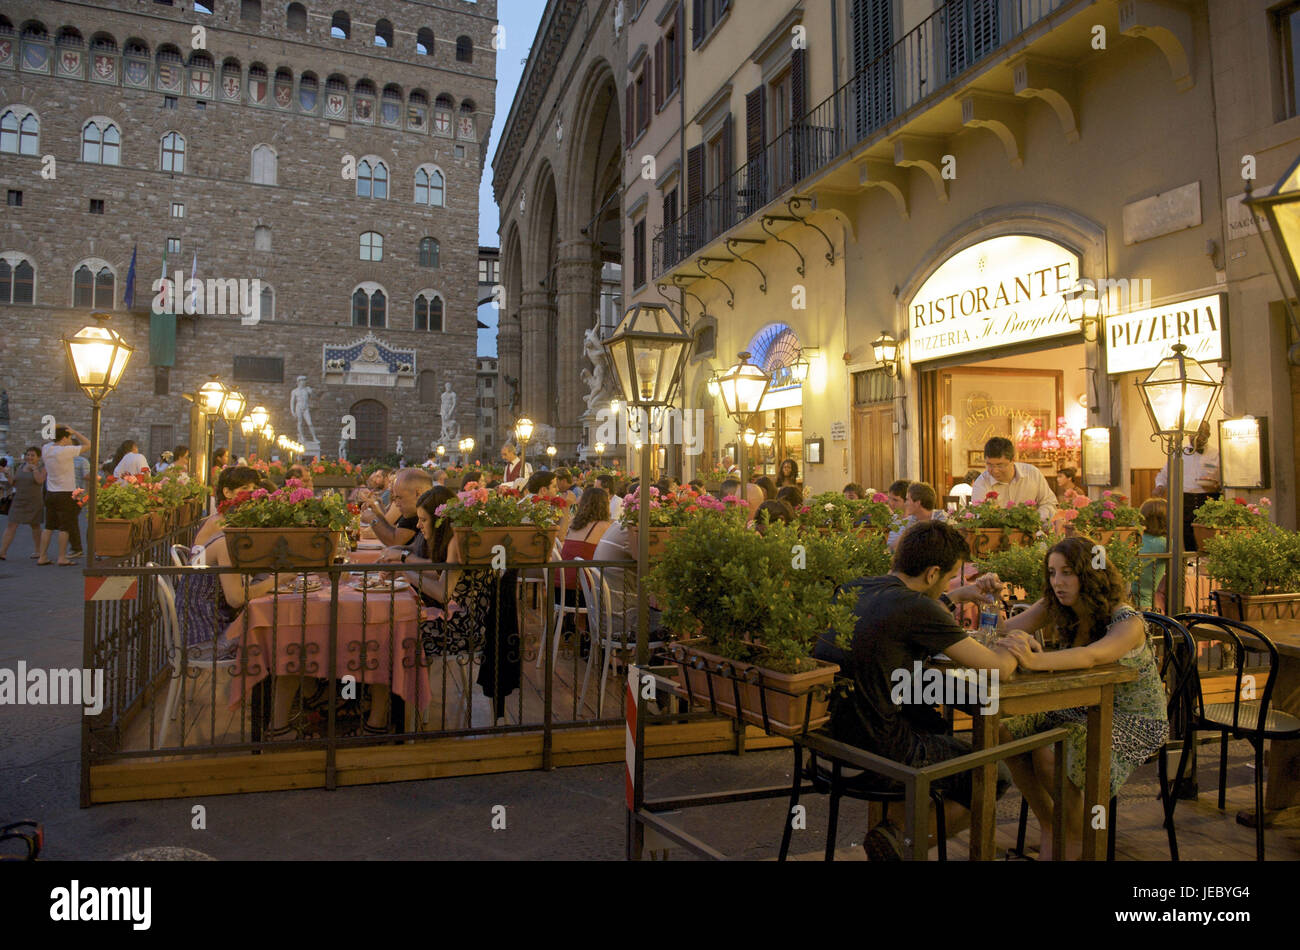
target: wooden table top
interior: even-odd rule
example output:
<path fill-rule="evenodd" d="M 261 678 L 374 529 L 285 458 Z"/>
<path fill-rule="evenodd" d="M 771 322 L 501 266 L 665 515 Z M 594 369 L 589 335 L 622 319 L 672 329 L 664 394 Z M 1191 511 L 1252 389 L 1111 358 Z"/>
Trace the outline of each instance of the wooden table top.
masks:
<path fill-rule="evenodd" d="M 1104 686 L 1134 681 L 1140 676 L 1137 670 L 1116 662 L 1085 669 L 1057 671 L 1018 671 L 1012 679 L 999 681 L 998 692 L 1002 699 L 1018 698 Z M 950 664 L 936 663 L 936 665 L 955 672 L 963 668 Z"/>
<path fill-rule="evenodd" d="M 1259 631 L 1276 645 L 1280 655 L 1285 656 L 1300 658 L 1300 619 L 1286 619 L 1258 620 L 1246 622 L 1249 626 Z"/>

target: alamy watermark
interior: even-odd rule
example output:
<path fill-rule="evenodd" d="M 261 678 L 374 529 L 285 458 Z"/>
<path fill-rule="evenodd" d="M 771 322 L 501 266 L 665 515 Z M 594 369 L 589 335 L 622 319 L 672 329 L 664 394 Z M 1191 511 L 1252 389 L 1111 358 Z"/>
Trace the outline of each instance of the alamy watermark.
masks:
<path fill-rule="evenodd" d="M 598 411 L 594 440 L 609 445 L 634 443 L 649 434 L 653 442 L 660 445 L 682 444 L 685 456 L 697 456 L 703 452 L 705 410 L 671 408 L 648 413 L 644 410 L 629 409 L 616 411 L 604 407 Z"/>
<path fill-rule="evenodd" d="M 178 270 L 171 279 L 159 278 L 152 283 L 153 298 L 152 305 L 154 313 L 178 313 L 206 315 L 240 315 L 245 326 L 260 323 L 262 288 L 260 279 L 228 278 L 183 279 L 183 273 Z"/>
<path fill-rule="evenodd" d="M 25 661 L 18 661 L 16 669 L 0 668 L 0 705 L 84 705 L 84 715 L 97 715 L 102 712 L 104 703 L 104 669 L 28 669 Z"/>
<path fill-rule="evenodd" d="M 933 706 L 942 704 L 947 706 L 978 705 L 982 713 L 990 715 L 998 711 L 999 670 L 926 668 L 921 661 L 915 661 L 911 670 L 901 668 L 892 670 L 890 700 L 897 705 L 923 704 Z"/>

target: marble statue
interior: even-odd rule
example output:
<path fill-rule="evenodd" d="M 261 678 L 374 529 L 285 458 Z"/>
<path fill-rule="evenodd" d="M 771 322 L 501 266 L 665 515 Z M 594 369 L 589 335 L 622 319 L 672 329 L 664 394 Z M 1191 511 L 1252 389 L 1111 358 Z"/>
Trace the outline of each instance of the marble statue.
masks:
<path fill-rule="evenodd" d="M 504 383 L 509 387 L 509 397 L 507 401 L 510 414 L 513 416 L 517 414 L 520 399 L 519 392 L 519 378 L 504 374 L 503 379 Z"/>
<path fill-rule="evenodd" d="M 307 376 L 301 374 L 297 379 L 297 386 L 291 393 L 289 410 L 297 423 L 297 441 L 305 443 L 319 443 L 310 416 L 309 400 L 313 390 L 307 386 Z M 310 433 L 310 441 L 304 434 L 304 424 Z"/>
<path fill-rule="evenodd" d="M 348 440 L 344 438 L 341 438 L 339 444 L 337 458 L 342 459 L 346 458 L 346 448 Z"/>
<path fill-rule="evenodd" d="M 611 399 L 609 382 L 607 375 L 607 354 L 600 340 L 598 327 L 591 327 L 584 335 L 584 353 L 593 365 L 593 371 L 583 370 L 580 376 L 589 389 L 584 398 L 588 411 L 594 412 Z"/>
<path fill-rule="evenodd" d="M 444 391 L 441 397 L 441 403 L 440 412 L 442 427 L 439 440 L 445 443 L 455 441 L 458 435 L 458 428 L 454 415 L 457 402 L 457 395 L 452 389 L 452 384 L 448 381 L 444 386 Z"/>
<path fill-rule="evenodd" d="M 396 453 L 399 457 L 403 455 L 404 449 L 403 441 L 400 435 L 397 438 L 396 445 L 395 449 Z"/>

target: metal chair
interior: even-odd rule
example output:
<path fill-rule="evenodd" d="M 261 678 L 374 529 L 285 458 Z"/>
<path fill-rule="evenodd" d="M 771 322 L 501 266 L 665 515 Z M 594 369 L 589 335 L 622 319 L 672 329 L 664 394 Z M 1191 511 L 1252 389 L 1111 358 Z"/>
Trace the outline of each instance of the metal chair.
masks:
<path fill-rule="evenodd" d="M 181 544 L 171 544 L 170 549 L 171 555 L 174 566 L 181 567 L 185 567 L 190 566 L 190 561 L 192 549 L 189 546 Z"/>
<path fill-rule="evenodd" d="M 1171 860 L 1179 860 L 1173 817 L 1179 789 L 1185 778 L 1194 745 L 1193 713 L 1196 682 L 1196 665 L 1197 651 L 1195 637 L 1176 619 L 1151 611 L 1143 611 L 1144 620 L 1159 629 L 1163 640 L 1163 651 L 1159 668 L 1162 681 L 1166 684 L 1167 714 L 1170 725 L 1170 738 L 1149 761 L 1157 760 L 1160 789 L 1159 794 L 1164 812 L 1164 824 L 1169 840 Z M 1108 804 L 1108 838 L 1107 861 L 1115 861 L 1118 796 L 1112 796 Z M 1009 852 L 1023 858 L 1029 811 L 1028 801 L 1022 797 L 1016 847 Z M 1174 780 L 1168 781 L 1168 752 L 1173 746 L 1181 750 Z"/>
<path fill-rule="evenodd" d="M 166 577 L 160 574 L 156 578 L 157 591 L 161 607 L 164 637 L 172 668 L 157 745 L 163 748 L 171 720 L 175 716 L 185 668 L 204 670 L 215 673 L 216 668 L 233 667 L 237 662 L 236 658 L 221 659 L 216 656 L 216 644 L 212 641 L 186 646 L 181 635 L 174 593 Z M 145 567 L 158 567 L 156 563 L 150 562 Z"/>
<path fill-rule="evenodd" d="M 576 617 L 580 615 L 586 618 L 588 611 L 585 605 L 570 606 L 565 603 L 567 590 L 563 568 L 551 568 L 558 580 L 558 584 L 549 589 L 556 591 L 555 618 L 551 633 L 552 641 L 552 665 L 554 666 L 558 658 L 559 645 L 565 617 L 572 615 L 575 619 L 575 636 L 576 634 Z M 552 554 L 552 560 L 563 560 L 558 540 Z M 539 650 L 537 664 L 538 670 L 542 666 L 544 650 Z M 574 590 L 580 592 L 580 587 Z M 582 560 L 580 557 L 573 560 Z"/>
<path fill-rule="evenodd" d="M 635 636 L 632 644 L 627 643 L 629 631 L 625 628 L 621 637 L 614 636 L 610 591 L 602 572 L 595 568 L 578 568 L 578 578 L 588 612 L 588 627 L 591 633 L 592 651 L 598 651 L 602 657 L 597 702 L 597 719 L 603 715 L 603 703 L 606 693 L 607 676 L 615 653 L 625 654 L 635 651 Z M 589 656 L 578 708 L 584 710 L 588 684 L 597 660 L 597 654 L 592 652 Z M 662 649 L 667 641 L 653 640 L 648 644 L 651 651 Z"/>
<path fill-rule="evenodd" d="M 1279 657 L 1277 647 L 1267 636 L 1245 623 L 1208 614 L 1184 613 L 1175 618 L 1186 626 L 1196 640 L 1230 644 L 1234 647 L 1235 661 L 1233 702 L 1205 704 L 1200 681 L 1200 670 L 1196 669 L 1192 729 L 1221 733 L 1218 808 L 1225 809 L 1227 766 L 1228 738 L 1248 740 L 1255 752 L 1255 819 L 1257 860 L 1264 861 L 1264 744 L 1266 740 L 1283 741 L 1300 740 L 1300 718 L 1282 710 L 1271 708 L 1272 694 L 1278 673 Z M 1269 654 L 1267 680 L 1259 699 L 1242 699 L 1246 649 Z"/>

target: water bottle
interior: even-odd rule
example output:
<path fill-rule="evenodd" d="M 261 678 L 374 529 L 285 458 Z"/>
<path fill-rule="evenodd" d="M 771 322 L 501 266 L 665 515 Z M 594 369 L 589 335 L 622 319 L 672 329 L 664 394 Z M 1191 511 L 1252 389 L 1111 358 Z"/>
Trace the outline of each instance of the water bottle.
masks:
<path fill-rule="evenodd" d="M 980 643 L 991 648 L 995 645 L 999 635 L 996 630 L 998 615 L 995 609 L 991 607 L 983 607 L 979 615 L 979 626 L 977 631 L 976 638 Z"/>

